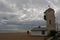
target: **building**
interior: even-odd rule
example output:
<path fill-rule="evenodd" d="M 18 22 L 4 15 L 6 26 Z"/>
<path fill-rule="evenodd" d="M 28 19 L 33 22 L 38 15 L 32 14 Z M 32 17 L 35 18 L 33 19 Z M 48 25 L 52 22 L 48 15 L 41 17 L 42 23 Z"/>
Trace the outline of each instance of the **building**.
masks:
<path fill-rule="evenodd" d="M 48 30 L 47 31 L 46 27 L 36 27 L 31 30 L 31 35 L 34 36 L 47 36 Z"/>
<path fill-rule="evenodd" d="M 46 22 L 47 29 L 50 31 L 51 30 L 56 30 L 55 18 L 54 12 L 55 13 L 54 9 L 50 8 L 48 8 L 44 13 L 44 19 Z"/>

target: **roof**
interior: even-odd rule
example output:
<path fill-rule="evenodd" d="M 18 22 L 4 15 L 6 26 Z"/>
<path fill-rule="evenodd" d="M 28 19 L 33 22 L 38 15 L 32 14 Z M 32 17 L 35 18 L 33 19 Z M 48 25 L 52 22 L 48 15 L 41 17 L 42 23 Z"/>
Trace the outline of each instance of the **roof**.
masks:
<path fill-rule="evenodd" d="M 48 8 L 44 13 L 52 11 L 55 12 L 54 9 L 50 8 Z"/>
<path fill-rule="evenodd" d="M 47 28 L 46 27 L 42 27 L 38 28 L 40 27 L 36 27 L 31 30 L 32 31 L 38 31 L 45 30 L 46 32 Z"/>

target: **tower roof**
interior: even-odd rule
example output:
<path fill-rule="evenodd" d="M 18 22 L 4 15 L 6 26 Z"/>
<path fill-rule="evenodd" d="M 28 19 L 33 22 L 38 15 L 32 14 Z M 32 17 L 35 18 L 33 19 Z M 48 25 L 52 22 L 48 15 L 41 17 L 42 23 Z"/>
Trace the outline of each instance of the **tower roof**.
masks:
<path fill-rule="evenodd" d="M 48 8 L 44 13 L 52 11 L 55 12 L 54 9 L 50 8 Z"/>

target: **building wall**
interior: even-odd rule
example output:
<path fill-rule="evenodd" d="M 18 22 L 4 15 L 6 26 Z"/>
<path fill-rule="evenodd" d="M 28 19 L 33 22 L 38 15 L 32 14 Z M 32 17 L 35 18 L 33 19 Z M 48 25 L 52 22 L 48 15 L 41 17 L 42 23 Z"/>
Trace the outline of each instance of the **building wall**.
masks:
<path fill-rule="evenodd" d="M 45 31 L 45 34 L 42 34 L 42 31 L 32 31 L 31 34 L 33 36 L 47 36 L 48 35 L 48 31 Z"/>
<path fill-rule="evenodd" d="M 54 11 L 50 11 L 45 13 L 46 19 L 47 29 L 50 30 L 55 30 L 56 29 L 55 18 Z M 51 24 L 50 22 L 51 20 Z M 47 9 L 47 11 L 48 11 L 48 10 Z"/>
<path fill-rule="evenodd" d="M 55 24 L 56 26 L 55 21 L 55 16 L 53 12 L 53 11 L 49 13 L 47 13 L 47 26 L 48 30 L 55 30 L 56 28 Z M 51 25 L 49 21 L 51 20 Z"/>

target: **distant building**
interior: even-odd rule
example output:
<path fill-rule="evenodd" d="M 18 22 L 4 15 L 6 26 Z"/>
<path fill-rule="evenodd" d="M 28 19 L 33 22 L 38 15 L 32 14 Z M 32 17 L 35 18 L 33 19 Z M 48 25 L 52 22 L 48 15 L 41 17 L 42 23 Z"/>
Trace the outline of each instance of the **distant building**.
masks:
<path fill-rule="evenodd" d="M 34 36 L 47 36 L 48 30 L 44 27 L 36 27 L 31 30 L 31 35 Z"/>

